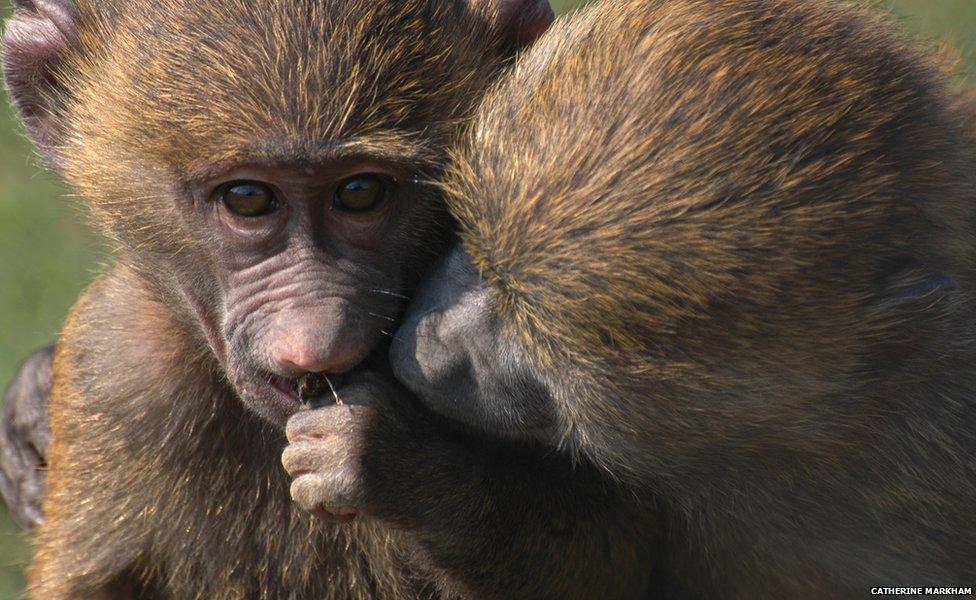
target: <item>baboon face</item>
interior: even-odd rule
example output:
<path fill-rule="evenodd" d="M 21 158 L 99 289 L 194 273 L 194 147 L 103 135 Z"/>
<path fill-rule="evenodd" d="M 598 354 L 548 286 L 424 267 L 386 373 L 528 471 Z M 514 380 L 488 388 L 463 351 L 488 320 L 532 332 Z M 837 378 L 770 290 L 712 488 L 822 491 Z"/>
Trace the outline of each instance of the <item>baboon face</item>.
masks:
<path fill-rule="evenodd" d="M 391 358 L 396 376 L 434 412 L 466 428 L 482 433 L 520 440 L 533 439 L 549 440 L 555 434 L 556 412 L 547 388 L 524 358 L 518 345 L 502 331 L 486 286 L 462 248 L 456 247 L 438 266 L 420 288 L 392 345 Z"/>
<path fill-rule="evenodd" d="M 5 36 L 5 75 L 23 119 L 47 158 L 85 198 L 96 221 L 140 272 L 208 342 L 232 386 L 253 409 L 279 425 L 298 408 L 295 380 L 308 373 L 340 374 L 354 368 L 373 350 L 395 318 L 420 266 L 441 247 L 438 237 L 446 223 L 437 193 L 418 181 L 438 171 L 448 139 L 505 60 L 546 26 L 552 16 L 545 2 L 278 0 L 256 3 L 228 0 L 194 3 L 171 0 L 73 4 L 54 0 L 21 5 Z M 522 19 L 521 5 L 534 7 L 531 20 Z"/>
<path fill-rule="evenodd" d="M 411 233 L 430 225 L 432 197 L 411 181 L 408 166 L 368 157 L 313 160 L 306 164 L 265 164 L 246 161 L 194 183 L 188 208 L 193 227 L 210 232 L 213 264 L 210 274 L 219 286 L 215 297 L 201 304 L 201 321 L 214 327 L 215 345 L 226 344 L 223 357 L 231 383 L 258 411 L 280 423 L 297 408 L 295 379 L 308 373 L 341 374 L 355 367 L 372 349 L 398 312 L 399 299 L 409 284 L 413 263 L 420 260 L 418 249 L 410 246 Z M 404 240 L 399 248 L 390 240 Z M 218 315 L 210 315 L 215 301 Z"/>

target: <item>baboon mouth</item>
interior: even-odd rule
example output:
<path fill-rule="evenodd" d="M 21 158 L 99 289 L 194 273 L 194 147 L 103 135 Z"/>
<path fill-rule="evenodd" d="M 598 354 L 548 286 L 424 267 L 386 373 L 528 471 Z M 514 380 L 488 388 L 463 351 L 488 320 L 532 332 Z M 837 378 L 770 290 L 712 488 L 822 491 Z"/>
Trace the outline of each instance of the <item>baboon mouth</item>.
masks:
<path fill-rule="evenodd" d="M 312 373 L 296 378 L 290 378 L 263 371 L 262 376 L 269 386 L 296 405 L 314 408 L 331 404 L 343 404 L 339 390 L 345 379 L 343 375 L 327 375 L 323 373 Z"/>
<path fill-rule="evenodd" d="M 341 382 L 341 376 L 334 375 L 330 376 L 323 373 L 309 373 L 294 381 L 293 393 L 303 405 L 310 406 L 332 403 L 343 404 L 336 388 Z"/>
<path fill-rule="evenodd" d="M 266 373 L 265 376 L 269 384 L 278 391 L 290 397 L 296 401 L 300 401 L 299 395 L 297 394 L 296 389 L 298 379 L 293 379 L 284 377 L 270 373 Z"/>
<path fill-rule="evenodd" d="M 292 379 L 261 370 L 248 370 L 237 374 L 233 381 L 233 386 L 237 394 L 244 404 L 259 415 L 274 424 L 283 427 L 288 419 L 302 408 L 302 404 L 294 390 L 296 379 Z"/>

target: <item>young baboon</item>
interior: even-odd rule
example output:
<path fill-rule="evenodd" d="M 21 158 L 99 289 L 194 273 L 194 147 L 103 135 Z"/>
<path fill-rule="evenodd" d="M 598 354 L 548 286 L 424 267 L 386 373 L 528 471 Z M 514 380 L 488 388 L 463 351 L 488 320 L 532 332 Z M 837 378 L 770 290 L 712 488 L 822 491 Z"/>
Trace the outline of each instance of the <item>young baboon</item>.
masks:
<path fill-rule="evenodd" d="M 116 246 L 116 264 L 79 299 L 62 334 L 55 357 L 51 411 L 52 442 L 44 514 L 28 579 L 35 598 L 89 598 L 139 592 L 178 598 L 404 598 L 426 589 L 401 562 L 394 534 L 369 524 L 346 528 L 312 521 L 292 505 L 279 460 L 285 419 L 299 408 L 295 383 L 306 374 L 340 374 L 354 368 L 377 346 L 425 258 L 437 250 L 445 219 L 436 190 L 415 180 L 439 169 L 449 139 L 508 57 L 543 30 L 551 18 L 547 3 L 534 0 L 405 0 L 397 2 L 302 0 L 184 2 L 180 0 L 19 0 L 4 37 L 4 73 L 12 98 L 43 155 L 84 199 L 94 221 Z"/>
<path fill-rule="evenodd" d="M 594 578 L 649 576 L 627 560 L 647 560 L 648 553 L 613 554 L 616 539 L 635 549 L 618 522 L 647 505 L 635 527 L 652 536 L 655 510 L 665 542 L 658 549 L 673 597 L 784 598 L 862 597 L 874 586 L 910 581 L 926 585 L 971 585 L 976 578 L 976 344 L 974 297 L 976 170 L 970 119 L 932 58 L 863 10 L 824 0 L 633 0 L 602 3 L 552 28 L 487 99 L 447 181 L 463 244 L 426 283 L 393 344 L 393 366 L 436 424 L 403 426 L 409 404 L 354 387 L 348 398 L 380 397 L 379 408 L 340 406 L 297 414 L 289 423 L 285 459 L 298 503 L 321 512 L 360 512 L 398 524 L 456 587 L 475 590 L 491 576 L 480 565 L 525 562 L 521 584 L 533 590 L 577 569 Z M 505 470 L 495 446 L 523 446 L 531 466 Z M 494 440 L 487 449 L 439 430 L 437 420 Z M 548 583 L 567 597 L 594 597 L 578 578 Z M 639 596 L 639 588 L 607 587 L 607 596 Z M 583 532 L 565 531 L 573 510 L 580 511 Z M 532 526 L 524 536 L 503 527 L 508 521 Z M 571 460 L 581 464 L 581 478 L 566 473 Z"/>

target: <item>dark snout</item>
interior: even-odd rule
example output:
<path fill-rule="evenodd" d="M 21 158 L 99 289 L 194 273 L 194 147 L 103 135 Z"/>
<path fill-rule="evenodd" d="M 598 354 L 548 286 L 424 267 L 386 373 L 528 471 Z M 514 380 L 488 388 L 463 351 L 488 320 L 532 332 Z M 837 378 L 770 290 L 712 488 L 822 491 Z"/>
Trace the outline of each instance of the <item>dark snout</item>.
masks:
<path fill-rule="evenodd" d="M 422 284 L 397 333 L 391 349 L 391 362 L 396 377 L 423 401 L 440 412 L 458 406 L 457 397 L 476 390 L 471 353 L 478 342 L 491 337 L 484 327 L 488 313 L 485 294 L 478 274 L 467 255 L 455 248 L 434 270 Z"/>
<path fill-rule="evenodd" d="M 391 360 L 395 376 L 417 396 L 428 409 L 448 419 L 492 436 L 510 438 L 549 437 L 554 428 L 555 418 L 554 406 L 546 388 L 522 359 L 520 351 L 503 336 L 488 290 L 467 255 L 456 248 L 424 282 L 397 335 L 391 351 Z"/>

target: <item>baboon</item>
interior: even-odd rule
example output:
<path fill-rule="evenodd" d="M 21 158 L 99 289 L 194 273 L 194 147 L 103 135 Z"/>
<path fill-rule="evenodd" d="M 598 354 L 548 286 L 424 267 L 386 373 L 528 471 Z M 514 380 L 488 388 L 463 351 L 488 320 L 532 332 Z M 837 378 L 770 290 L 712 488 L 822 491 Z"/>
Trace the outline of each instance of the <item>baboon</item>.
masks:
<path fill-rule="evenodd" d="M 976 580 L 976 317 L 974 302 L 976 171 L 970 118 L 935 58 L 862 9 L 823 0 L 628 0 L 597 4 L 550 29 L 485 101 L 444 183 L 462 243 L 418 292 L 392 347 L 393 370 L 418 398 L 419 410 L 397 392 L 357 387 L 339 393 L 373 407 L 341 405 L 296 414 L 287 426 L 290 443 L 283 456 L 296 502 L 320 513 L 359 513 L 392 523 L 459 589 L 477 589 L 493 576 L 483 564 L 526 565 L 494 576 L 514 589 L 559 589 L 564 597 L 596 597 L 581 579 L 641 576 L 673 597 L 784 598 L 862 597 L 881 584 L 970 585 Z M 662 536 L 649 554 L 629 540 L 619 520 L 637 515 L 640 534 Z M 528 457 L 507 470 L 497 448 L 522 448 Z M 606 596 L 640 596 L 619 583 Z M 572 530 L 572 511 L 579 511 L 584 530 Z"/>
<path fill-rule="evenodd" d="M 279 461 L 285 421 L 300 405 L 295 383 L 310 374 L 338 375 L 354 369 L 377 349 L 421 267 L 440 249 L 448 223 L 437 188 L 423 184 L 445 161 L 446 147 L 487 86 L 515 52 L 545 29 L 553 13 L 539 0 L 405 0 L 396 2 L 304 0 L 182 2 L 178 0 L 19 0 L 4 37 L 4 74 L 12 99 L 43 156 L 84 200 L 93 221 L 115 246 L 115 264 L 87 290 L 72 311 L 56 347 L 50 411 L 52 442 L 41 526 L 29 575 L 30 594 L 37 598 L 91 598 L 136 593 L 178 598 L 398 598 L 427 594 L 429 587 L 404 561 L 394 532 L 368 524 L 345 527 L 313 521 L 293 506 Z"/>

